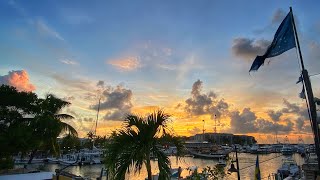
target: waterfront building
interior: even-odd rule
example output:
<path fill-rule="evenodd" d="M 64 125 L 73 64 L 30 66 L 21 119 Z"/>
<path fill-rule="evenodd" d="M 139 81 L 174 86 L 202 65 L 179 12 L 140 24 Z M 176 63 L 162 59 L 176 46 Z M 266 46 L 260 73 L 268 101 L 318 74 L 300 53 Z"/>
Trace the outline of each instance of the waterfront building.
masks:
<path fill-rule="evenodd" d="M 237 135 L 226 133 L 206 133 L 202 134 L 197 134 L 193 136 L 190 137 L 189 140 L 194 141 L 206 141 L 211 142 L 217 144 L 233 144 L 250 145 L 256 143 L 256 141 L 254 137 L 253 136 L 241 135 Z"/>

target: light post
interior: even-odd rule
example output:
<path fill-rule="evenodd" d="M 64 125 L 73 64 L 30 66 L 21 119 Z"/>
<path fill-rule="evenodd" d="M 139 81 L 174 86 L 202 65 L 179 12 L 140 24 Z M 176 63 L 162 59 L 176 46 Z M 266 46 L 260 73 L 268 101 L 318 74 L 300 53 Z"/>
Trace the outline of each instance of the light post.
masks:
<path fill-rule="evenodd" d="M 237 174 L 238 180 L 240 180 L 240 176 L 239 163 L 237 153 L 237 146 L 235 145 L 236 160 L 234 162 L 232 159 L 231 163 L 232 162 L 230 169 L 228 171 L 232 173 L 233 172 L 237 172 Z M 235 168 L 233 163 L 236 162 L 236 164 L 237 168 Z"/>
<path fill-rule="evenodd" d="M 203 121 L 203 141 L 205 141 L 205 133 L 204 135 L 205 131 L 204 127 L 205 125 L 205 120 L 201 120 Z"/>

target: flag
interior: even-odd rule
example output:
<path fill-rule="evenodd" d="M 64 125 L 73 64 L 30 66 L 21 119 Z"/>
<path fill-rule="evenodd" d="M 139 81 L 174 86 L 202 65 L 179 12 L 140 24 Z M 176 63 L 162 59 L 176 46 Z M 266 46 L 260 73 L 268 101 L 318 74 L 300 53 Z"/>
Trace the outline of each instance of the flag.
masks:
<path fill-rule="evenodd" d="M 256 164 L 255 171 L 255 175 L 254 180 L 261 180 L 260 170 L 259 165 L 259 159 L 257 154 Z"/>
<path fill-rule="evenodd" d="M 301 74 L 297 82 L 295 83 L 297 84 L 303 81 L 303 78 Z"/>
<path fill-rule="evenodd" d="M 274 36 L 274 38 L 271 44 L 268 48 L 264 55 L 256 57 L 249 71 L 257 71 L 261 65 L 263 65 L 266 58 L 269 58 L 280 55 L 286 51 L 296 47 L 294 32 L 293 27 L 292 14 L 293 13 L 289 12 L 278 28 Z"/>
<path fill-rule="evenodd" d="M 299 94 L 299 97 L 303 99 L 306 99 L 305 92 L 304 86 L 303 88 L 302 86 L 302 90 Z"/>

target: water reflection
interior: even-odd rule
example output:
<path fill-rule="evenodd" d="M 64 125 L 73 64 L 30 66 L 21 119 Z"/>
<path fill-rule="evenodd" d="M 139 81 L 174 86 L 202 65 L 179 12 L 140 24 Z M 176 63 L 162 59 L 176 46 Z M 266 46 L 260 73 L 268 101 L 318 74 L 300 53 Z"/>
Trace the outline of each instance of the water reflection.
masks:
<path fill-rule="evenodd" d="M 187 168 L 191 166 L 198 166 L 200 172 L 204 168 L 208 166 L 213 167 L 219 161 L 215 160 L 200 159 L 189 157 L 185 157 L 178 160 L 176 157 L 170 157 L 172 168 L 178 168 L 179 166 L 183 168 L 182 177 L 189 175 Z M 265 178 L 272 174 L 276 172 L 278 168 L 282 165 L 283 156 L 273 153 L 275 154 L 259 155 L 261 176 L 263 178 Z M 240 170 L 241 179 L 245 180 L 249 180 L 253 179 L 255 168 L 256 155 L 242 153 L 238 153 Z M 90 166 L 75 166 L 67 168 L 65 171 L 88 178 L 95 179 L 99 176 L 101 169 L 104 165 L 92 165 Z M 144 166 L 140 173 L 141 174 L 134 174 L 133 172 L 127 175 L 126 179 L 131 180 L 143 180 L 148 175 Z M 53 171 L 58 168 L 64 167 L 56 164 L 45 164 L 45 170 Z M 302 165 L 303 159 L 296 153 L 293 157 L 296 161 L 298 165 Z M 157 161 L 152 161 L 152 170 L 153 174 L 158 173 Z M 231 173 L 233 174 L 227 175 L 225 179 L 237 179 L 236 173 Z M 230 160 L 228 164 L 225 168 L 225 170 L 230 169 Z M 229 158 L 234 158 L 234 154 L 230 154 Z"/>

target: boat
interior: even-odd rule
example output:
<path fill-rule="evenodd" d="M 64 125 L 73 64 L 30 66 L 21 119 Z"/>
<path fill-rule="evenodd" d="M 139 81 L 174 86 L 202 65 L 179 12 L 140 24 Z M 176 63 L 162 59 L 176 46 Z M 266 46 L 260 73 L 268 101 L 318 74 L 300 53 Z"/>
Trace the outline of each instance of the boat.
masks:
<path fill-rule="evenodd" d="M 273 144 L 272 147 L 272 152 L 275 153 L 281 153 L 282 147 L 283 149 L 283 144 L 282 144 L 278 142 L 277 144 Z"/>
<path fill-rule="evenodd" d="M 55 158 L 54 158 L 50 157 L 52 158 L 48 158 L 47 157 L 46 162 L 53 164 L 58 164 L 59 163 L 59 159 Z"/>
<path fill-rule="evenodd" d="M 170 179 L 178 179 L 181 177 L 179 177 L 182 171 L 182 168 L 180 167 L 178 168 L 174 168 L 170 169 L 171 173 Z M 152 175 L 152 180 L 158 180 L 159 178 L 159 174 L 155 174 L 157 175 Z M 145 178 L 145 180 L 149 179 L 147 178 Z"/>
<path fill-rule="evenodd" d="M 256 154 L 259 148 L 259 145 L 255 144 L 253 144 L 250 149 L 249 151 L 251 152 L 249 153 Z"/>
<path fill-rule="evenodd" d="M 25 158 L 21 159 L 22 158 L 18 158 L 14 160 L 14 163 L 17 164 L 28 164 L 29 158 Z M 45 160 L 42 158 L 33 158 L 31 162 L 31 164 L 43 163 Z"/>
<path fill-rule="evenodd" d="M 96 164 L 101 164 L 101 157 L 103 154 L 102 150 L 99 149 L 95 147 L 91 150 L 87 149 L 82 149 L 79 154 L 80 158 L 80 162 L 83 164 L 91 164 L 89 165 Z"/>
<path fill-rule="evenodd" d="M 167 155 L 175 155 L 177 152 L 177 148 L 174 146 L 170 146 L 161 150 Z"/>
<path fill-rule="evenodd" d="M 224 159 L 220 158 L 219 157 L 218 163 L 215 165 L 221 167 L 225 167 L 226 165 L 226 161 Z"/>
<path fill-rule="evenodd" d="M 287 145 L 283 145 L 283 148 L 281 150 L 282 155 L 292 155 L 294 152 L 291 146 L 286 144 Z"/>
<path fill-rule="evenodd" d="M 271 147 L 269 146 L 262 146 L 258 148 L 256 152 L 258 154 L 270 154 L 271 152 Z"/>
<path fill-rule="evenodd" d="M 59 160 L 59 164 L 66 165 L 78 165 L 77 161 L 78 162 L 80 162 L 79 159 L 79 155 L 77 154 L 64 154 L 66 155 L 62 155 L 62 157 L 57 160 Z"/>
<path fill-rule="evenodd" d="M 211 143 L 205 142 L 194 142 L 192 143 L 186 143 L 186 146 L 189 153 L 195 157 L 198 158 L 213 159 L 226 158 L 231 151 L 231 149 L 227 150 L 226 149 L 222 147 Z"/>
<path fill-rule="evenodd" d="M 282 164 L 282 165 L 277 171 L 277 180 L 290 179 L 298 179 L 301 173 L 300 168 L 294 160 L 290 157 L 291 158 L 287 158 L 283 159 Z"/>
<path fill-rule="evenodd" d="M 228 154 L 224 152 L 218 152 L 204 153 L 200 151 L 196 152 L 197 151 L 191 151 L 189 150 L 190 153 L 196 158 L 212 159 L 222 159 L 220 158 L 225 159 L 228 155 Z"/>

